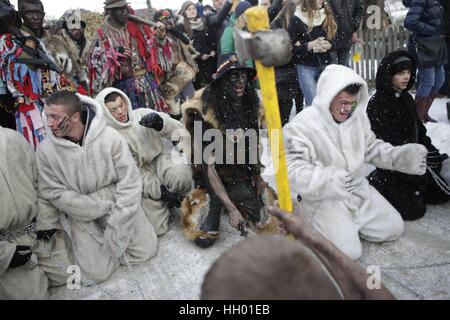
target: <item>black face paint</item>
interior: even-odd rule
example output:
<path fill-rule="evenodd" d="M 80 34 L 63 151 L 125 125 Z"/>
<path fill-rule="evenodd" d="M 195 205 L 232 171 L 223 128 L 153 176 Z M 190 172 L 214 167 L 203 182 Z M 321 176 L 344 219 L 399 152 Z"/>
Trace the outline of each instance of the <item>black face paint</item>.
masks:
<path fill-rule="evenodd" d="M 240 97 L 242 97 L 245 91 L 246 86 L 248 81 L 248 76 L 247 72 L 235 70 L 235 71 L 230 72 L 227 76 L 227 78 L 231 85 L 234 89 L 236 94 Z"/>
<path fill-rule="evenodd" d="M 62 135 L 63 134 L 67 131 L 67 130 L 69 127 L 70 121 L 68 117 L 66 116 L 65 116 L 58 125 L 58 129 Z"/>
<path fill-rule="evenodd" d="M 125 26 L 127 22 L 127 15 L 128 13 L 126 5 L 125 7 L 118 8 L 114 8 L 110 9 L 110 12 L 111 18 L 119 24 Z"/>
<path fill-rule="evenodd" d="M 237 83 L 246 84 L 248 80 L 248 77 L 247 72 L 243 71 L 233 71 L 228 75 L 228 79 L 234 87 Z"/>

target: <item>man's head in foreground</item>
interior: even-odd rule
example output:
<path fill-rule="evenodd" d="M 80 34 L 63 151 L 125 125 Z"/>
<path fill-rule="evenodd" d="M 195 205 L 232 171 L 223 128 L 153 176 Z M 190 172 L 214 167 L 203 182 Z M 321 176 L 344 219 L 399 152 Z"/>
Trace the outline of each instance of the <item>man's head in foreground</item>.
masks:
<path fill-rule="evenodd" d="M 306 247 L 302 244 L 281 236 L 265 235 L 258 235 L 240 242 L 222 255 L 213 265 L 205 276 L 202 286 L 201 299 L 206 300 L 264 300 L 287 299 L 341 299 L 338 289 L 328 272 L 317 257 Z"/>

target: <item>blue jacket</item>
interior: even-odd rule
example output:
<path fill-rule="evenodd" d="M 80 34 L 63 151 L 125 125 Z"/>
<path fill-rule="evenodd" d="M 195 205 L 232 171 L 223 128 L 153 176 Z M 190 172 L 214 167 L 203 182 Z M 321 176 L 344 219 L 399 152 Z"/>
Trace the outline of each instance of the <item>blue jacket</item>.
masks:
<path fill-rule="evenodd" d="M 420 42 L 440 37 L 443 32 L 443 10 L 441 0 L 402 0 L 405 6 L 410 8 L 403 25 L 412 32 L 416 41 Z"/>

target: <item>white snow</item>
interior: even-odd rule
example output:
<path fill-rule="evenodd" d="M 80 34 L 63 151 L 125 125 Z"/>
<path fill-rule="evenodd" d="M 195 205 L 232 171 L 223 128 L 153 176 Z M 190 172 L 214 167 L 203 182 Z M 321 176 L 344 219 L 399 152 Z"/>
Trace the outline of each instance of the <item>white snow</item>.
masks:
<path fill-rule="evenodd" d="M 143 289 L 146 299 L 199 299 L 203 276 L 218 257 L 225 251 L 242 239 L 237 232 L 229 226 L 228 217 L 224 215 L 221 220 L 221 233 L 214 246 L 208 249 L 201 249 L 184 238 L 180 225 L 179 212 L 176 212 L 169 231 L 159 238 L 159 248 L 156 257 L 141 265 L 134 267 L 134 272 Z M 450 261 L 450 243 L 448 235 L 450 234 L 450 203 L 439 206 L 429 206 L 425 217 L 413 222 L 407 222 L 404 235 L 398 241 L 380 244 L 363 242 L 364 254 L 358 262 L 364 266 L 373 264 L 395 266 L 425 265 L 437 262 Z M 414 270 L 386 271 L 382 273 L 382 282 L 400 299 L 450 299 L 449 265 L 437 267 Z M 450 124 L 447 118 L 446 105 L 449 99 L 440 98 L 435 101 L 430 111 L 430 115 L 440 122 L 425 124 L 435 146 L 443 152 L 450 154 Z M 133 278 L 123 265 L 111 277 L 101 285 L 119 299 L 141 299 Z M 65 287 L 50 288 L 51 299 L 107 299 L 109 298 L 94 288 L 83 287 L 79 290 L 69 290 Z M 263 161 L 267 166 L 263 177 L 268 180 L 271 186 L 276 187 L 269 154 L 264 152 Z"/>

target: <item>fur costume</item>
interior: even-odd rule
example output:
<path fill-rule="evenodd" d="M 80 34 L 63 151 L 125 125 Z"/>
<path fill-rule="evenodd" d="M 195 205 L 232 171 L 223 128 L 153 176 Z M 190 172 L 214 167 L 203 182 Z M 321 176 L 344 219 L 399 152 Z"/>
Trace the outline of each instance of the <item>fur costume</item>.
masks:
<path fill-rule="evenodd" d="M 192 241 L 199 237 L 211 237 L 215 239 L 219 236 L 219 232 L 205 232 L 200 229 L 201 224 L 205 219 L 209 212 L 210 198 L 206 190 L 202 188 L 195 188 L 186 196 L 181 205 L 182 213 L 182 218 L 181 222 L 183 231 L 186 239 Z M 249 222 L 251 227 L 252 227 L 259 233 L 268 233 L 275 234 L 278 232 L 276 220 L 267 210 L 267 206 L 273 206 L 277 196 L 274 190 L 268 186 L 267 186 L 262 196 L 262 199 L 264 206 L 261 211 L 262 220 L 258 223 Z M 241 212 L 244 218 L 248 219 L 248 214 Z M 223 212 L 226 209 L 222 209 Z"/>
<path fill-rule="evenodd" d="M 192 173 L 191 168 L 186 164 L 177 164 L 173 162 L 169 154 L 163 153 L 162 137 L 170 141 L 175 131 L 182 129 L 182 124 L 163 113 L 158 113 L 163 120 L 163 126 L 160 132 L 143 126 L 138 123 L 144 116 L 154 111 L 147 108 L 140 108 L 132 111 L 131 102 L 125 94 L 119 90 L 114 88 L 106 88 L 99 93 L 96 100 L 103 108 L 107 125 L 117 130 L 126 140 L 138 167 L 143 181 L 141 205 L 146 217 L 153 226 L 157 235 L 161 235 L 168 231 L 169 213 L 170 215 L 168 204 L 161 200 L 161 195 L 160 186 L 165 185 L 169 191 L 183 195 L 188 193 L 193 188 Z M 110 113 L 104 101 L 107 96 L 113 92 L 118 93 L 127 104 L 128 116 L 128 121 L 124 123 L 117 121 Z"/>
<path fill-rule="evenodd" d="M 174 28 L 168 29 L 166 24 L 166 29 L 164 34 L 161 33 L 151 40 L 150 46 L 157 56 L 158 65 L 163 70 L 162 75 L 161 90 L 164 97 L 170 106 L 170 114 L 176 117 L 180 117 L 180 110 L 179 103 L 176 98 L 181 95 L 184 100 L 190 99 L 193 92 L 187 92 L 189 87 L 192 87 L 191 81 L 195 78 L 196 73 L 199 71 L 197 64 L 194 59 L 199 54 L 191 44 L 188 38 L 179 31 Z M 159 21 L 164 23 L 170 21 L 166 19 L 172 19 L 171 13 L 167 10 L 159 10 L 155 16 L 155 21 Z"/>
<path fill-rule="evenodd" d="M 447 154 L 440 152 L 433 144 L 423 123 L 419 121 L 414 100 L 408 91 L 414 86 L 416 71 L 416 62 L 413 56 L 407 52 L 398 50 L 391 53 L 384 57 L 378 68 L 376 82 L 377 90 L 368 103 L 367 112 L 371 127 L 378 139 L 388 142 L 395 146 L 399 146 L 409 143 L 420 143 L 428 149 L 428 171 L 424 176 L 404 174 L 400 172 L 378 168 L 371 173 L 368 178 L 371 185 L 377 189 L 399 212 L 404 220 L 413 220 L 423 217 L 426 212 L 426 205 L 444 203 L 450 200 L 450 186 L 446 184 L 442 178 L 442 162 L 448 158 Z M 397 91 L 392 87 L 392 79 L 395 74 L 404 70 L 411 70 L 411 77 L 405 90 Z M 407 59 L 411 62 L 407 64 L 403 62 L 395 63 L 396 59 Z"/>
<path fill-rule="evenodd" d="M 64 89 L 74 91 L 85 94 L 83 89 L 70 82 L 62 75 L 50 70 L 46 70 L 42 68 L 38 68 L 34 65 L 29 65 L 15 62 L 15 57 L 26 58 L 31 58 L 26 53 L 22 51 L 22 44 L 11 34 L 7 33 L 0 36 L 0 76 L 3 83 L 4 87 L 0 89 L 0 94 L 7 94 L 7 89 L 15 101 L 14 107 L 17 129 L 35 149 L 44 138 L 45 134 L 44 125 L 42 121 L 41 113 L 43 106 L 43 100 L 55 91 Z M 44 33 L 44 38 L 38 38 L 39 44 L 47 53 L 51 59 L 65 63 L 69 61 L 67 54 L 64 50 L 64 45 L 61 39 Z M 20 32 L 26 36 L 35 36 L 33 32 L 22 25 Z M 48 43 L 50 50 L 46 49 Z"/>
<path fill-rule="evenodd" d="M 74 76 L 80 82 L 84 82 L 88 83 L 88 67 L 87 67 L 89 60 L 89 48 L 91 47 L 91 43 L 88 39 L 84 38 L 84 42 L 82 48 L 71 38 L 67 30 L 63 28 L 59 32 L 61 37 L 65 43 L 67 47 L 67 51 L 73 65 L 72 78 L 72 80 Z M 66 76 L 70 78 L 68 74 L 66 72 Z"/>
<path fill-rule="evenodd" d="M 36 157 L 38 172 L 38 189 L 42 198 L 48 201 L 66 215 L 70 225 L 75 262 L 79 265 L 83 276 L 94 282 L 105 281 L 118 268 L 120 263 L 124 264 L 122 250 L 116 240 L 115 233 L 126 251 L 130 264 L 143 263 L 157 253 L 157 238 L 153 227 L 146 219 L 141 207 L 142 183 L 139 172 L 125 139 L 114 129 L 106 126 L 102 107 L 93 99 L 79 95 L 83 104 L 93 111 L 91 123 L 81 146 L 67 139 L 56 137 L 51 129 L 46 125 L 47 137 L 37 150 Z"/>
<path fill-rule="evenodd" d="M 155 38 L 153 32 L 148 26 L 135 23 L 127 19 L 127 26 L 122 27 L 117 25 L 110 16 L 107 16 L 104 23 L 97 33 L 92 42 L 92 46 L 90 50 L 89 67 L 89 73 L 90 91 L 92 96 L 97 95 L 103 88 L 114 86 L 124 91 L 131 101 L 134 109 L 148 107 L 154 110 L 167 113 L 169 111 L 169 107 L 160 90 L 159 86 L 161 82 L 162 70 L 157 61 L 157 55 L 150 45 Z M 129 65 L 132 76 L 128 77 L 122 76 L 122 70 L 125 63 Z"/>
<path fill-rule="evenodd" d="M 420 160 L 424 160 L 427 151 L 422 145 L 412 144 L 396 147 L 377 138 L 371 128 L 366 112 L 369 94 L 366 81 L 349 68 L 338 65 L 329 65 L 319 77 L 317 94 L 311 107 L 301 112 L 282 129 L 285 142 L 287 168 L 291 190 L 301 195 L 302 199 L 301 203 L 313 226 L 353 260 L 359 258 L 362 253 L 360 235 L 367 240 L 375 242 L 393 241 L 400 237 L 404 229 L 404 223 L 398 211 L 372 187 L 362 174 L 363 163 L 369 163 L 377 167 L 407 173 L 420 175 L 424 173 Z M 334 98 L 345 88 L 353 84 L 360 84 L 361 88 L 358 95 L 356 107 L 350 117 L 340 123 L 336 122 L 330 111 L 330 106 Z M 346 182 L 350 178 L 354 188 L 349 188 Z"/>
<path fill-rule="evenodd" d="M 218 230 L 203 230 L 201 225 L 205 223 L 206 217 L 223 211 L 224 206 L 210 186 L 205 167 L 206 160 L 202 159 L 202 164 L 194 164 L 195 154 L 199 145 L 195 142 L 194 121 L 202 121 L 202 134 L 208 129 L 218 129 L 222 135 L 223 141 L 230 142 L 234 150 L 234 164 L 226 164 L 226 159 L 220 159 L 217 151 L 215 168 L 227 194 L 244 218 L 255 226 L 257 230 L 276 233 L 277 229 L 274 219 L 267 213 L 266 206 L 272 205 L 276 197 L 275 192 L 266 185 L 265 192 L 259 197 L 255 188 L 250 183 L 250 178 L 261 174 L 259 130 L 261 124 L 259 120 L 260 111 L 263 107 L 260 99 L 254 87 L 254 82 L 251 76 L 255 76 L 253 69 L 241 66 L 231 56 L 218 71 L 214 82 L 204 90 L 199 90 L 193 98 L 182 105 L 184 123 L 191 136 L 191 147 L 194 152 L 187 155 L 193 164 L 194 178 L 202 185 L 207 185 L 206 189 L 195 189 L 185 199 L 182 204 L 182 224 L 186 238 L 190 240 L 197 240 L 201 238 L 217 239 Z M 243 96 L 241 102 L 237 101 L 234 89 L 224 75 L 233 69 L 248 70 L 250 77 Z M 244 149 L 238 149 L 240 138 L 237 134 L 230 135 L 227 129 L 254 129 L 257 134 L 257 142 L 256 163 L 250 163 L 251 149 L 246 142 Z M 237 160 L 237 155 L 245 154 L 245 164 L 240 164 Z M 201 152 L 206 148 L 204 143 Z"/>
<path fill-rule="evenodd" d="M 37 191 L 37 175 L 35 159 L 35 155 L 32 149 L 23 137 L 18 132 L 0 127 L 0 200 L 1 204 L 0 225 L 0 299 L 41 299 L 48 298 L 47 290 L 49 285 L 56 286 L 65 284 L 67 280 L 67 274 L 58 268 L 40 242 L 33 245 L 36 235 L 33 231 L 34 227 L 38 230 L 47 230 L 54 229 L 58 230 L 46 244 L 47 244 L 60 262 L 66 267 L 73 264 L 73 260 L 69 238 L 59 222 L 57 209 L 41 198 Z M 31 246 L 32 255 L 30 260 L 38 265 L 33 268 L 28 264 L 14 268 L 9 267 L 17 246 Z M 25 227 L 31 227 L 29 231 L 21 232 Z"/>

